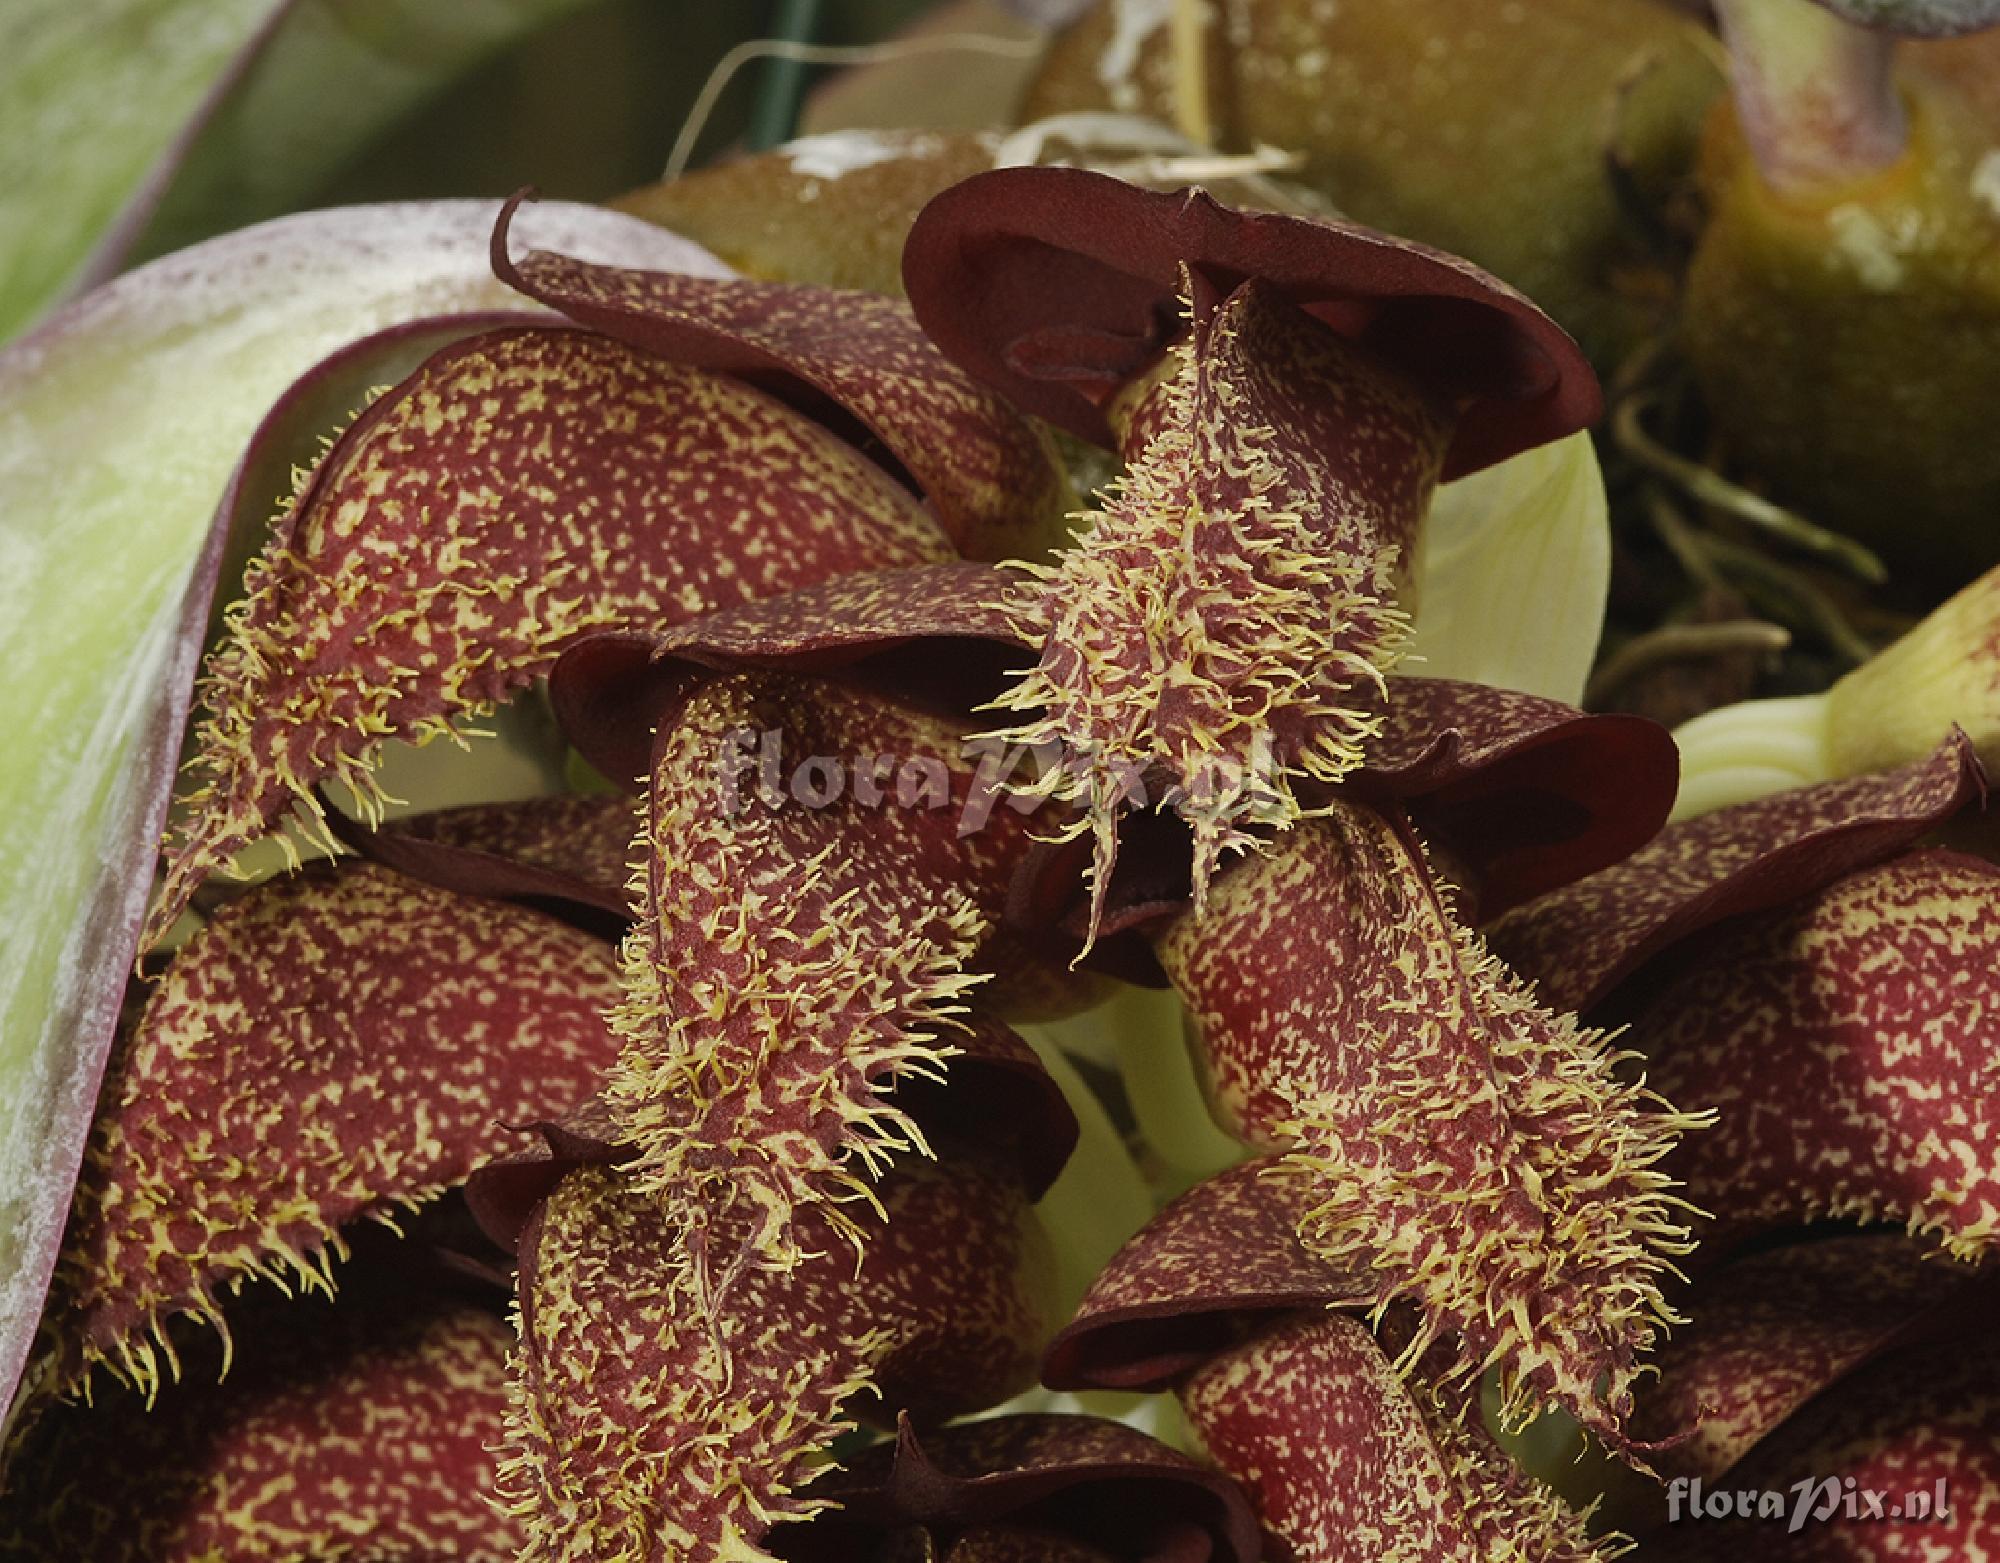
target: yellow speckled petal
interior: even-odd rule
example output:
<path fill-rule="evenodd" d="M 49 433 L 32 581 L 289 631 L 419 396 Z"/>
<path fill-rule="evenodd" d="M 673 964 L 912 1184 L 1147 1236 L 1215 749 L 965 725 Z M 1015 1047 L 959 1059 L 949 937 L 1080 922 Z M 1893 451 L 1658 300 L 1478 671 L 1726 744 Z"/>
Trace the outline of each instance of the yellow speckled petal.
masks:
<path fill-rule="evenodd" d="M 476 1307 L 416 1297 L 400 1286 L 359 1306 L 345 1296 L 336 1306 L 313 1300 L 257 1309 L 244 1328 L 236 1366 L 224 1383 L 192 1381 L 170 1388 L 153 1408 L 131 1389 L 47 1412 L 14 1458 L 0 1512 L 0 1556 L 14 1563 L 211 1563 L 219 1559 L 327 1563 L 364 1557 L 370 1563 L 512 1563 L 522 1527 L 492 1507 L 498 1461 L 491 1451 L 505 1425 L 509 1331 L 501 1319 Z"/>
<path fill-rule="evenodd" d="M 511 203 L 493 239 L 495 270 L 503 281 L 581 323 L 671 359 L 754 378 L 814 411 L 830 404 L 906 471 L 961 554 L 989 560 L 1039 556 L 1061 539 L 1061 518 L 1074 499 L 1049 439 L 1000 396 L 978 383 L 935 348 L 902 301 L 860 292 L 742 279 L 719 279 L 602 265 L 538 250 L 516 261 L 507 255 Z"/>
<path fill-rule="evenodd" d="M 1340 803 L 1219 879 L 1208 916 L 1184 915 L 1160 940 L 1160 958 L 1196 1016 L 1216 1105 L 1246 1140 L 1285 1153 L 1284 1170 L 1302 1181 L 1300 1233 L 1308 1249 L 1331 1262 L 1374 1266 L 1391 1298 L 1408 1298 L 1425 1320 L 1410 1359 L 1442 1336 L 1466 1372 L 1498 1364 L 1509 1423 L 1552 1401 L 1615 1438 L 1639 1359 L 1666 1317 L 1658 1280 L 1686 1243 L 1658 1164 L 1688 1121 L 1619 1076 L 1604 1037 L 1546 1008 L 1460 924 L 1404 821 Z"/>
<path fill-rule="evenodd" d="M 816 424 L 738 381 L 655 359 L 611 339 L 572 330 L 536 328 L 491 333 L 443 350 L 360 417 L 321 460 L 245 580 L 249 592 L 208 672 L 194 811 L 176 844 L 149 937 L 168 927 L 200 880 L 328 777 L 347 783 L 368 807 L 378 799 L 365 763 L 382 739 L 435 737 L 446 717 L 482 711 L 548 670 L 565 644 L 593 627 L 670 622 L 866 567 L 947 560 L 953 550 L 936 526 L 888 475 Z"/>
<path fill-rule="evenodd" d="M 1731 1518 L 1668 1526 L 1646 1538 L 1646 1563 L 1765 1563 L 1932 1563 L 1993 1563 L 2000 1558 L 2000 1352 L 1988 1327 L 1957 1340 L 1884 1356 L 1791 1418 L 1718 1484 L 1727 1490 L 1777 1491 L 1786 1503 L 1784 1520 Z M 1806 1521 L 1792 1529 L 1793 1504 L 1805 1508 Z M 1873 1513 L 1862 1494 L 1875 1494 L 1884 1512 Z M 1892 1504 L 1905 1508 L 1901 1517 L 1890 1517 Z"/>
<path fill-rule="evenodd" d="M 2000 1248 L 2000 1068 L 1992 1032 L 2000 1012 L 2000 870 L 1981 859 L 1946 851 L 1920 851 L 1849 876 L 1783 911 L 1731 924 L 1691 953 L 1688 967 L 1633 1024 L 1632 1041 L 1651 1059 L 1659 1088 L 1718 1116 L 1714 1131 L 1690 1139 L 1672 1164 L 1693 1199 L 1733 1235 L 1819 1217 L 1898 1222 L 1939 1239 L 1959 1258 L 1978 1258 Z"/>
<path fill-rule="evenodd" d="M 1690 1320 L 1664 1342 L 1655 1360 L 1658 1376 L 1642 1386 L 1634 1429 L 1665 1444 L 1654 1463 L 1663 1476 L 1698 1477 L 1712 1484 L 1805 1404 L 1886 1351 L 1975 1326 L 1993 1305 L 1995 1276 L 1978 1280 L 1972 1267 L 1943 1262 L 1929 1245 L 1901 1234 L 1876 1232 L 1797 1242 L 1745 1256 L 1700 1275 L 1684 1303 Z"/>
<path fill-rule="evenodd" d="M 606 1094 L 638 1155 L 635 1178 L 701 1223 L 734 1209 L 759 1211 L 755 1241 L 763 1263 L 790 1264 L 801 1253 L 789 1227 L 798 1206 L 826 1202 L 822 1218 L 846 1226 L 839 1203 L 869 1197 L 866 1177 L 923 1136 L 886 1090 L 900 1077 L 921 1079 L 941 1072 L 982 945 L 995 929 L 1013 865 L 1029 845 L 1026 817 L 999 802 L 981 828 L 960 833 L 978 767 L 962 752 L 963 726 L 854 688 L 777 674 L 738 674 L 707 685 L 670 718 L 656 752 L 644 868 L 635 884 L 644 910 L 624 950 L 627 997 L 615 1020 L 626 1042 Z"/>
<path fill-rule="evenodd" d="M 1181 1401 L 1210 1458 L 1249 1490 L 1265 1527 L 1299 1563 L 1494 1563 L 1505 1558 L 1550 1563 L 1591 1563 L 1612 1554 L 1586 1537 L 1582 1519 L 1514 1466 L 1463 1408 L 1421 1381 L 1402 1378 L 1366 1327 L 1348 1315 L 1305 1314 L 1209 1361 L 1181 1390 Z"/>
<path fill-rule="evenodd" d="M 1765 910 L 1815 891 L 1845 873 L 1895 855 L 1984 798 L 1986 783 L 1971 743 L 1955 732 L 1926 758 L 1895 770 L 1796 789 L 1670 824 L 1630 857 L 1507 913 L 1490 931 L 1494 947 L 1536 984 L 1550 1003 L 1587 1012 L 1650 959 L 1719 920 Z"/>
<path fill-rule="evenodd" d="M 324 1288 L 342 1228 L 362 1219 L 385 1220 L 452 1185 L 515 1141 L 505 1124 L 551 1115 L 587 1095 L 617 1046 L 601 1015 L 619 994 L 613 952 L 603 941 L 524 908 L 452 895 L 373 866 L 360 865 L 265 885 L 224 908 L 179 953 L 116 1053 L 86 1154 L 44 1329 L 57 1353 L 57 1384 L 74 1387 L 96 1362 L 149 1387 L 176 1362 L 164 1328 L 173 1315 L 190 1312 L 221 1323 L 221 1291 L 257 1275 Z"/>

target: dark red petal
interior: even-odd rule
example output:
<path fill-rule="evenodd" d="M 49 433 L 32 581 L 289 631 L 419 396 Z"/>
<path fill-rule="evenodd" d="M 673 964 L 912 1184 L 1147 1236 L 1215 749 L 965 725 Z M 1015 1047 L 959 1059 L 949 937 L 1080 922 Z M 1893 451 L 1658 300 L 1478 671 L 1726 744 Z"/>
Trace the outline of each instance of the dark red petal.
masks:
<path fill-rule="evenodd" d="M 48 1324 L 58 1353 L 57 1384 L 73 1388 L 95 1362 L 150 1386 L 174 1356 L 163 1326 L 180 1312 L 220 1321 L 221 1290 L 257 1275 L 322 1288 L 343 1228 L 363 1219 L 386 1220 L 451 1186 L 514 1142 L 504 1123 L 545 1116 L 586 1095 L 617 1049 L 601 1013 L 619 997 L 616 963 L 604 942 L 523 907 L 455 896 L 368 864 L 267 884 L 226 906 L 178 953 L 109 1071 L 58 1267 Z"/>
<path fill-rule="evenodd" d="M 509 203 L 493 236 L 494 270 L 510 286 L 586 325 L 673 361 L 758 379 L 818 415 L 825 411 L 857 421 L 909 474 L 962 554 L 988 560 L 1038 556 L 1062 538 L 1060 520 L 1074 500 L 1047 436 L 937 351 L 903 301 L 866 293 L 742 279 L 719 279 L 607 266 L 537 250 L 516 261 L 506 251 L 515 202 Z"/>
<path fill-rule="evenodd" d="M 1990 1252 L 2000 1238 L 2000 1073 L 1993 1066 L 1991 1026 L 2000 1009 L 2000 867 L 1954 852 L 1928 849 L 1851 875 L 1783 911 L 1730 924 L 1699 945 L 1687 971 L 1659 994 L 1632 1026 L 1631 1041 L 1649 1057 L 1658 1087 L 1718 1116 L 1713 1130 L 1690 1138 L 1671 1163 L 1691 1199 L 1733 1234 L 1821 1217 L 1904 1222 L 1968 1259 Z"/>
<path fill-rule="evenodd" d="M 211 1563 L 217 1559 L 283 1559 L 309 1563 L 364 1558 L 371 1563 L 512 1563 L 523 1536 L 518 1524 L 493 1509 L 498 1441 L 508 1403 L 506 1324 L 483 1309 L 412 1299 L 406 1290 L 366 1306 L 303 1301 L 257 1310 L 226 1381 L 176 1385 L 151 1409 L 133 1390 L 114 1392 L 91 1406 L 52 1407 L 15 1452 L 0 1510 L 0 1555 L 16 1563 Z"/>
<path fill-rule="evenodd" d="M 899 1079 L 942 1075 L 984 945 L 994 932 L 1013 867 L 1027 843 L 1027 819 L 1000 802 L 980 827 L 967 814 L 978 766 L 963 751 L 964 725 L 834 682 L 758 672 L 719 678 L 686 701 L 660 736 L 653 774 L 641 917 L 624 949 L 627 996 L 615 1021 L 626 1041 L 606 1094 L 638 1155 L 635 1177 L 699 1222 L 742 1207 L 764 1212 L 757 1242 L 767 1263 L 796 1258 L 789 1222 L 799 1206 L 824 1203 L 824 1219 L 843 1224 L 837 1202 L 866 1195 L 866 1176 L 923 1139 L 912 1117 L 886 1089 Z"/>
<path fill-rule="evenodd" d="M 1989 1328 L 1966 1339 L 1884 1356 L 1797 1415 L 1731 1471 L 1723 1487 L 1780 1494 L 1782 1517 L 1747 1520 L 1681 1520 L 1648 1540 L 1645 1557 L 1665 1563 L 1738 1563 L 1746 1557 L 1778 1563 L 1987 1563 L 2000 1556 L 2000 1355 Z M 1902 1517 L 1872 1516 L 1859 1497 L 1863 1491 L 1877 1494 L 1884 1510 L 1901 1505 Z M 1809 1517 L 1794 1531 L 1790 1522 L 1802 1497 Z M 1912 1499 L 1920 1499 L 1928 1512 L 1921 1517 L 1909 1511 Z"/>
<path fill-rule="evenodd" d="M 632 874 L 626 862 L 639 821 L 631 798 L 560 795 L 499 804 L 477 804 L 403 817 L 375 829 L 335 824 L 342 839 L 375 862 L 460 894 L 566 901 L 621 917 L 628 915 L 627 884 Z"/>
<path fill-rule="evenodd" d="M 877 1446 L 820 1478 L 809 1491 L 839 1504 L 804 1528 L 773 1535 L 772 1549 L 795 1563 L 837 1563 L 874 1554 L 880 1538 L 914 1526 L 927 1532 L 937 1551 L 959 1558 L 974 1537 L 973 1554 L 992 1557 L 996 1531 L 1033 1532 L 1055 1551 L 1029 1556 L 1066 1556 L 1061 1547 L 1100 1545 L 1111 1558 L 1187 1558 L 1202 1563 L 1256 1563 L 1260 1545 L 1255 1520 L 1236 1486 L 1190 1458 L 1119 1422 L 1077 1415 L 1007 1415 L 917 1433 L 905 1418 L 894 1442 Z"/>
<path fill-rule="evenodd" d="M 1054 1338 L 1043 1360 L 1042 1382 L 1055 1389 L 1159 1390 L 1237 1341 L 1241 1334 L 1273 1313 L 1339 1305 L 1366 1311 L 1384 1298 L 1382 1280 L 1364 1263 L 1333 1264 L 1309 1251 L 1298 1232 L 1314 1201 L 1300 1180 L 1285 1176 L 1279 1158 L 1258 1158 L 1210 1178 L 1179 1197 L 1124 1246 L 1091 1286 L 1070 1323 Z"/>
<path fill-rule="evenodd" d="M 1030 1379 L 1049 1259 L 1017 1182 L 977 1161 L 956 1157 L 950 1165 L 899 1169 L 882 1188 L 887 1221 L 869 1215 L 860 1266 L 841 1233 L 811 1210 L 801 1214 L 802 1258 L 790 1272 L 744 1266 L 706 1290 L 680 1221 L 613 1170 L 587 1166 L 567 1175 L 532 1221 L 522 1245 L 520 1384 L 503 1487 L 532 1536 L 524 1558 L 626 1558 L 632 1563 L 691 1563 L 751 1557 L 772 1525 L 809 1517 L 821 1504 L 805 1487 L 817 1458 L 850 1425 L 854 1399 L 873 1384 L 884 1407 L 939 1418 L 1000 1401 Z M 746 1253 L 756 1240 L 755 1224 L 723 1217 L 700 1236 L 712 1253 Z"/>
<path fill-rule="evenodd" d="M 1430 840 L 1467 869 L 1481 922 L 1518 903 L 1617 863 L 1656 835 L 1667 820 L 1678 782 L 1678 759 L 1670 732 L 1655 722 L 1623 714 L 1591 714 L 1529 694 L 1443 679 L 1393 677 L 1381 731 L 1367 746 L 1361 767 L 1344 784 L 1351 795 L 1408 802 Z"/>
<path fill-rule="evenodd" d="M 540 1205 L 567 1174 L 581 1166 L 619 1166 L 632 1159 L 632 1147 L 621 1143 L 621 1132 L 608 1104 L 599 1096 L 592 1096 L 559 1116 L 516 1127 L 533 1141 L 475 1169 L 466 1180 L 465 1200 L 468 1211 L 486 1237 L 505 1252 L 517 1255 L 523 1236 Z"/>
<path fill-rule="evenodd" d="M 1159 429 L 1110 494 L 1097 524 L 1040 576 L 1042 588 L 1020 625 L 1040 651 L 1039 666 L 996 703 L 1027 714 L 1006 739 L 1063 754 L 1044 790 L 1084 804 L 1095 842 L 1094 884 L 1100 909 L 1115 855 L 1116 824 L 1135 783 L 1176 789 L 1167 795 L 1194 830 L 1197 901 L 1223 854 L 1248 845 L 1252 826 L 1289 824 L 1300 816 L 1298 781 L 1338 782 L 1360 763 L 1363 743 L 1377 730 L 1384 677 L 1407 626 L 1393 601 L 1407 574 L 1449 423 L 1416 389 L 1255 281 L 1221 301 L 1197 293 L 1193 338 L 1165 385 Z"/>
<path fill-rule="evenodd" d="M 1655 1357 L 1657 1379 L 1641 1388 L 1633 1430 L 1665 1441 L 1687 1432 L 1692 1436 L 1661 1449 L 1654 1463 L 1663 1476 L 1699 1477 L 1713 1483 L 1797 1410 L 1883 1352 L 1970 1322 L 1994 1302 L 1994 1279 L 1942 1260 L 1929 1246 L 1896 1234 L 1859 1234 L 1790 1245 L 1744 1257 L 1703 1275 L 1684 1302 L 1690 1320 L 1663 1343 Z"/>
<path fill-rule="evenodd" d="M 1582 1011 L 1592 1008 L 1645 962 L 1685 937 L 1724 918 L 1770 908 L 1811 893 L 1845 873 L 1897 853 L 1985 795 L 1984 777 L 1969 741 L 1955 732 L 1926 760 L 1892 771 L 1787 792 L 1672 824 L 1623 863 L 1541 898 L 1501 919 L 1490 932 L 1495 949 L 1536 983 L 1546 1003 Z"/>
<path fill-rule="evenodd" d="M 1581 1518 L 1518 1470 L 1459 1403 L 1443 1401 L 1422 1379 L 1401 1377 L 1363 1324 L 1342 1313 L 1304 1314 L 1209 1362 L 1181 1389 L 1181 1401 L 1210 1459 L 1248 1488 L 1266 1530 L 1295 1563 L 1474 1563 L 1516 1557 L 1543 1563 L 1583 1563 L 1606 1556 L 1586 1538 Z"/>
<path fill-rule="evenodd" d="M 904 280 L 919 320 L 948 354 L 1024 408 L 1086 439 L 1112 444 L 1102 405 L 1115 391 L 1151 366 L 1175 335 L 1184 264 L 1225 292 L 1254 277 L 1412 376 L 1461 412 L 1444 475 L 1458 476 L 1592 424 L 1602 409 L 1596 382 L 1578 347 L 1530 302 L 1468 263 L 1416 244 L 1341 222 L 1231 209 L 1198 190 L 1157 194 L 1103 175 L 1077 169 L 1017 168 L 976 175 L 935 197 L 920 215 L 904 248 Z"/>
<path fill-rule="evenodd" d="M 1610 1434 L 1629 1405 L 1629 1381 L 1664 1317 L 1658 1279 L 1686 1243 L 1657 1164 L 1687 1122 L 1642 1089 L 1620 1080 L 1603 1036 L 1545 1008 L 1459 924 L 1403 821 L 1338 803 L 1219 879 L 1207 916 L 1189 913 L 1158 942 L 1161 960 L 1195 1016 L 1217 1110 L 1250 1143 L 1286 1152 L 1284 1167 L 1303 1184 L 1305 1247 L 1334 1264 L 1374 1266 L 1390 1296 L 1410 1299 L 1426 1321 L 1413 1358 L 1436 1336 L 1454 1337 L 1466 1371 L 1498 1363 L 1510 1423 L 1550 1400 Z"/>
<path fill-rule="evenodd" d="M 720 610 L 658 634 L 632 632 L 589 636 L 566 652 L 551 675 L 551 697 L 564 734 L 602 774 L 624 783 L 648 774 L 654 729 L 663 714 L 687 695 L 697 670 L 756 668 L 804 672 L 852 669 L 905 694 L 928 694 L 944 707 L 970 712 L 1004 687 L 1003 670 L 1020 668 L 1026 644 L 1015 628 L 1021 577 L 992 565 L 961 562 L 854 573 L 766 600 Z"/>
<path fill-rule="evenodd" d="M 591 628 L 675 620 L 861 568 L 946 559 L 950 544 L 905 492 L 853 450 L 780 403 L 733 380 L 657 360 L 613 340 L 565 328 L 493 332 L 443 350 L 371 408 L 331 447 L 245 579 L 249 595 L 210 667 L 199 763 L 204 778 L 150 925 L 155 938 L 178 916 L 195 884 L 331 776 L 375 802 L 365 759 L 382 739 L 437 736 L 448 717 L 481 711 L 547 671 L 564 645 Z"/>

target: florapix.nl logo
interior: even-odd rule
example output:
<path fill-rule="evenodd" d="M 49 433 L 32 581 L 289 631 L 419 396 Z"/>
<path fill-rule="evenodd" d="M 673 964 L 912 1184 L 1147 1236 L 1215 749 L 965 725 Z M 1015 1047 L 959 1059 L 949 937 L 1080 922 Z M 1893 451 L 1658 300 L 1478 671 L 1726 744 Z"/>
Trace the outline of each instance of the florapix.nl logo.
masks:
<path fill-rule="evenodd" d="M 1751 1520 L 1783 1522 L 1788 1533 L 1797 1533 L 1810 1525 L 1835 1519 L 1920 1524 L 1940 1522 L 1949 1516 L 1947 1485 L 1941 1478 L 1918 1488 L 1897 1490 L 1869 1488 L 1852 1477 L 1805 1477 L 1784 1488 L 1710 1488 L 1698 1478 L 1676 1478 L 1668 1485 L 1668 1522 Z"/>

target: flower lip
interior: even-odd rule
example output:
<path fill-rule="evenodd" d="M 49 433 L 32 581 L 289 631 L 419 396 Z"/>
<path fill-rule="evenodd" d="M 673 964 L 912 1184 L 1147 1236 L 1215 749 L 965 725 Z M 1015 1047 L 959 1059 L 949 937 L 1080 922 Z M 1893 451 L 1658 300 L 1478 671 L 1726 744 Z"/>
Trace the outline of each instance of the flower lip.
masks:
<path fill-rule="evenodd" d="M 919 322 L 950 357 L 1025 409 L 1089 441 L 1114 444 L 1104 405 L 1114 392 L 1152 365 L 1181 330 L 1178 301 L 1185 264 L 1224 292 L 1257 277 L 1339 332 L 1373 350 L 1459 410 L 1459 420 L 1442 475 L 1455 478 L 1592 424 L 1602 411 L 1598 384 L 1578 346 L 1530 301 L 1466 262 L 1421 245 L 1342 222 L 1230 209 L 1198 188 L 1160 194 L 1087 170 L 1021 167 L 976 175 L 935 197 L 919 216 L 904 249 L 904 281 Z"/>

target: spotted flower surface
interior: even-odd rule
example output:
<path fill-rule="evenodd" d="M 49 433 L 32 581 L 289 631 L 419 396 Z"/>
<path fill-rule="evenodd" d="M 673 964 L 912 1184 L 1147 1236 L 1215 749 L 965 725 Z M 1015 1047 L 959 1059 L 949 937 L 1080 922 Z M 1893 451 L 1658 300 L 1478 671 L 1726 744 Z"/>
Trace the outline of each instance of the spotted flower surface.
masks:
<path fill-rule="evenodd" d="M 333 397 L 324 370 L 289 405 L 332 434 L 267 531 L 233 490 L 210 548 L 222 601 L 190 606 L 176 656 L 216 630 L 180 786 L 171 831 L 132 871 L 117 1030 L 0 1466 L 0 1560 L 204 1563 L 849 1563 L 1602 1563 L 1630 1530 L 1668 1559 L 1746 1555 L 1737 1533 L 1671 1531 L 1662 1480 L 1843 1478 L 1964 1488 L 1947 1542 L 1976 1559 L 1993 1526 L 1991 1350 L 1978 1332 L 2000 1199 L 1992 969 L 2000 874 L 1979 851 L 1984 779 L 1974 743 L 1940 722 L 1927 757 L 1670 824 L 1678 757 L 1663 727 L 1579 705 L 1590 651 L 1605 579 L 1604 495 L 1584 436 L 1599 395 L 1578 350 L 1533 304 L 1461 261 L 1387 235 L 1065 169 L 1015 168 L 948 188 L 919 218 L 904 258 L 910 301 L 544 242 L 518 199 L 491 215 L 491 273 L 525 312 L 413 325 L 386 391 Z M 271 471 L 298 431 L 274 411 L 242 470 Z M 1553 1448 L 1587 1449 L 1603 1512 Z"/>

